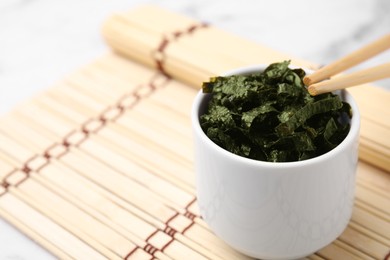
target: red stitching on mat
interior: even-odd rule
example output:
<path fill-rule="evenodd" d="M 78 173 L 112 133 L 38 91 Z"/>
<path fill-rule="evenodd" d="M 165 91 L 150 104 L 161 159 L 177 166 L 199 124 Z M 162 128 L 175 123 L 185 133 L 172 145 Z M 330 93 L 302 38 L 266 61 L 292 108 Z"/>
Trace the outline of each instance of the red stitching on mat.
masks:
<path fill-rule="evenodd" d="M 190 202 L 185 208 L 187 211 L 189 207 L 196 201 L 196 197 L 194 197 L 194 199 L 190 201 Z"/>
<path fill-rule="evenodd" d="M 172 32 L 170 35 L 165 35 L 163 36 L 161 41 L 157 48 L 151 52 L 151 55 L 155 63 L 157 70 L 166 75 L 169 76 L 164 67 L 165 62 L 166 60 L 166 56 L 165 52 L 170 43 L 177 40 L 181 37 L 186 35 L 190 35 L 194 33 L 197 29 L 208 27 L 208 24 L 204 23 L 199 23 L 201 24 L 195 24 L 190 26 L 186 29 L 179 31 L 180 30 Z"/>
<path fill-rule="evenodd" d="M 59 159 L 60 158 L 68 152 L 68 147 L 66 146 L 62 143 L 61 144 L 57 143 L 54 143 L 46 149 L 43 155 L 43 156 L 49 160 L 54 157 L 55 158 Z M 64 151 L 61 152 L 61 153 L 53 155 L 51 153 L 52 149 L 53 149 L 58 146 L 64 147 Z"/>
<path fill-rule="evenodd" d="M 160 74 L 155 74 L 150 81 L 150 84 L 155 90 L 160 88 L 165 87 L 165 85 L 169 82 L 171 78 L 169 76 L 162 74 L 158 73 Z"/>
<path fill-rule="evenodd" d="M 102 126 L 103 126 L 107 123 L 107 119 L 103 116 L 105 115 L 100 115 L 98 119 L 102 122 Z"/>
<path fill-rule="evenodd" d="M 4 195 L 8 192 L 8 184 L 6 183 L 0 183 L 0 187 L 4 187 L 3 188 L 2 192 L 0 192 L 0 197 Z"/>
<path fill-rule="evenodd" d="M 62 145 L 66 147 L 67 148 L 71 147 L 70 146 L 70 144 L 67 140 L 63 140 Z"/>
<path fill-rule="evenodd" d="M 18 185 L 27 179 L 32 171 L 27 164 L 40 155 L 47 160 L 42 166 L 35 170 L 38 172 L 44 167 L 50 163 L 50 159 L 53 157 L 49 152 L 57 145 L 61 145 L 65 147 L 64 151 L 59 155 L 56 156 L 57 159 L 69 152 L 69 148 L 73 146 L 77 147 L 88 138 L 91 133 L 96 133 L 109 122 L 114 121 L 121 115 L 124 113 L 125 109 L 130 109 L 142 99 L 148 97 L 158 88 L 165 86 L 170 79 L 166 76 L 161 74 L 154 74 L 146 85 L 140 85 L 134 89 L 131 93 L 125 95 L 116 102 L 115 106 L 108 107 L 95 118 L 91 118 L 81 125 L 81 129 L 74 129 L 64 137 L 60 142 L 56 142 L 51 145 L 41 154 L 35 155 L 24 163 L 21 168 L 16 168 L 2 180 L 0 180 L 0 186 L 4 188 L 1 192 L 0 197 L 8 192 L 10 184 L 5 181 L 6 177 L 16 171 L 19 170 L 25 173 L 27 177 L 17 184 Z M 112 118 L 106 118 L 104 113 L 106 113 L 110 108 L 119 109 L 119 115 Z M 68 139 L 74 134 L 80 133 L 84 133 L 84 137 L 80 139 L 77 143 L 72 144 Z M 96 128 L 91 130 L 87 129 L 88 124 L 95 120 L 99 121 L 102 124 Z M 134 97 L 130 104 L 126 105 L 122 103 L 127 97 Z M 140 96 L 139 93 L 140 89 L 146 87 L 151 90 Z M 150 245 L 145 247 L 154 254 L 157 250 L 157 249 Z M 136 247 L 126 258 L 132 254 L 137 248 Z M 148 239 L 155 234 L 158 230 L 155 231 Z M 162 50 L 167 46 L 161 45 Z M 164 80 L 162 82 L 158 82 L 160 78 Z M 170 230 L 167 232 L 171 233 L 174 231 Z"/>
<path fill-rule="evenodd" d="M 28 179 L 29 176 L 26 172 L 26 175 L 19 181 L 15 184 L 13 184 L 13 186 L 17 187 L 27 179 Z M 10 184 L 8 183 L 6 179 L 7 179 L 6 177 L 5 182 L 5 183 L 9 184 L 7 186 L 7 188 L 12 185 Z M 9 177 L 12 175 L 8 176 Z"/>
<path fill-rule="evenodd" d="M 188 211 L 186 211 L 184 215 L 184 216 L 193 221 L 194 221 L 194 220 L 196 217 L 196 215 Z"/>
<path fill-rule="evenodd" d="M 137 245 L 135 248 L 126 255 L 124 259 L 128 259 L 138 248 L 139 250 L 139 248 Z"/>
<path fill-rule="evenodd" d="M 154 256 L 154 254 L 159 250 L 150 244 L 146 244 L 144 248 L 145 251 L 151 255 Z"/>
<path fill-rule="evenodd" d="M 184 235 L 187 230 L 195 224 L 195 222 L 193 222 L 185 228 L 181 233 Z"/>
<path fill-rule="evenodd" d="M 38 157 L 38 155 L 34 155 L 34 156 L 27 160 L 23 165 L 21 171 L 25 172 L 28 175 L 31 171 L 32 169 L 28 167 L 28 163 L 29 163 Z"/>
<path fill-rule="evenodd" d="M 177 216 L 180 214 L 177 212 L 164 223 L 166 224 L 167 226 L 169 222 Z"/>
<path fill-rule="evenodd" d="M 40 170 L 47 166 L 50 162 L 48 158 L 47 160 L 47 158 L 43 156 L 41 157 L 46 159 L 46 161 L 44 163 L 37 168 L 33 169 L 35 168 L 29 168 L 32 166 L 28 166 L 29 163 L 33 161 L 33 160 L 30 161 L 26 163 L 27 167 L 29 170 L 30 171 L 26 174 L 29 175 L 31 171 L 38 172 L 40 172 Z M 34 159 L 38 158 L 40 156 L 36 156 Z"/>
<path fill-rule="evenodd" d="M 174 238 L 170 238 L 172 239 L 165 245 L 161 248 L 161 252 L 165 252 L 164 251 L 174 240 Z"/>
<path fill-rule="evenodd" d="M 385 254 L 384 260 L 389 260 L 390 258 L 390 250 L 389 252 L 386 256 Z"/>
<path fill-rule="evenodd" d="M 27 174 L 28 174 L 32 171 L 31 170 L 28 166 L 24 165 L 24 167 L 20 170 L 26 173 Z"/>
<path fill-rule="evenodd" d="M 45 158 L 49 160 L 51 157 L 51 155 L 47 152 L 49 151 L 45 151 L 43 155 Z"/>
<path fill-rule="evenodd" d="M 178 231 L 173 228 L 169 226 L 166 226 L 164 230 L 162 231 L 172 237 L 174 237 L 174 236 Z"/>
<path fill-rule="evenodd" d="M 152 233 L 152 234 L 147 237 L 145 241 L 148 242 L 149 239 L 153 237 L 157 232 L 158 234 L 159 229 L 157 229 L 157 230 Z"/>
<path fill-rule="evenodd" d="M 104 127 L 106 122 L 100 118 L 102 116 L 100 115 L 96 118 L 91 118 L 85 122 L 82 126 L 82 131 L 86 134 L 86 138 L 92 133 L 96 133 Z M 96 129 L 91 129 L 93 130 L 87 129 L 88 125 L 95 122 L 96 124 L 96 122 L 101 123 Z"/>
<path fill-rule="evenodd" d="M 123 109 L 123 110 L 128 109 L 130 109 L 139 102 L 140 99 L 132 94 L 127 94 L 123 96 L 122 96 L 117 103 L 117 107 Z M 123 104 L 123 102 L 128 98 L 135 98 L 130 101 L 133 101 L 129 104 Z"/>
<path fill-rule="evenodd" d="M 101 116 L 99 116 L 105 120 L 105 121 L 109 122 L 113 122 L 123 114 L 125 110 L 124 109 L 120 104 L 116 104 L 115 106 L 111 106 L 106 109 L 103 111 Z M 118 112 L 112 116 L 108 117 L 108 115 L 107 115 L 110 111 L 114 111 L 116 108 Z"/>
<path fill-rule="evenodd" d="M 8 190 L 8 187 L 11 185 L 6 181 L 8 177 L 12 175 L 13 173 L 17 171 L 17 169 L 15 169 L 13 170 L 4 176 L 0 185 L 5 188 L 5 191 L 1 194 L 0 195 L 0 196 L 5 194 Z"/>
<path fill-rule="evenodd" d="M 141 99 L 149 97 L 154 92 L 155 88 L 152 84 L 148 83 L 147 85 L 142 85 L 135 89 L 135 90 L 134 94 L 138 96 L 137 97 L 141 98 Z M 147 92 L 144 91 L 147 90 Z"/>

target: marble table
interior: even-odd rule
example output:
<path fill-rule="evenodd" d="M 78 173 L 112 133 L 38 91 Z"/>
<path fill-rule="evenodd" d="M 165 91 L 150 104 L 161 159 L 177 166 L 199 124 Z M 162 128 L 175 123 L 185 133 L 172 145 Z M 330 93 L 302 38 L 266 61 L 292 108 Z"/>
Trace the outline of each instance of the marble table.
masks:
<path fill-rule="evenodd" d="M 184 0 L 180 1 L 168 0 L 162 1 L 126 0 L 82 0 L 55 1 L 45 0 L 1 0 L 0 5 L 0 115 L 7 113 L 17 104 L 48 87 L 72 71 L 104 53 L 109 51 L 100 34 L 100 24 L 110 13 L 123 11 L 140 4 L 153 3 L 202 21 L 206 21 L 220 28 L 243 37 L 269 46 L 280 51 L 321 64 L 326 64 L 390 31 L 390 1 L 386 0 L 320 0 L 316 1 L 302 0 L 290 1 L 276 0 L 272 1 L 258 0 L 237 1 L 229 0 L 202 0 L 194 1 Z M 0 218 L 0 259 L 53 259 L 53 256 Z M 390 60 L 390 51 L 361 65 L 357 69 L 383 63 Z M 379 86 L 390 90 L 390 80 L 383 80 L 375 83 Z"/>

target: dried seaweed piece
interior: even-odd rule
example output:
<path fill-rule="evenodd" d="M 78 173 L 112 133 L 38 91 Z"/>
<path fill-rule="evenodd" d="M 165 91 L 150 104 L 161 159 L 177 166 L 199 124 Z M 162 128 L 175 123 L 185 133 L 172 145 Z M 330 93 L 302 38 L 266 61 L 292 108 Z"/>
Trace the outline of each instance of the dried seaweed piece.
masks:
<path fill-rule="evenodd" d="M 288 69 L 289 61 L 269 65 L 264 71 L 247 75 L 236 75 L 225 77 L 214 77 L 208 82 L 203 83 L 203 93 L 212 93 L 212 97 L 209 103 L 207 112 L 200 117 L 201 126 L 210 139 L 223 148 L 238 155 L 254 159 L 275 162 L 305 160 L 322 154 L 332 149 L 340 143 L 348 133 L 350 127 L 348 118 L 352 116 L 349 104 L 341 101 L 340 97 L 330 93 L 319 95 L 315 97 L 310 96 L 305 87 L 302 80 L 306 73 L 301 69 Z"/>
<path fill-rule="evenodd" d="M 279 135 L 284 136 L 291 135 L 295 130 L 295 129 L 304 124 L 307 120 L 315 115 L 327 113 L 327 112 L 341 109 L 343 105 L 342 102 L 338 96 L 333 96 L 335 97 L 331 97 L 319 100 L 315 102 L 309 103 L 304 106 L 299 110 L 294 113 L 286 122 L 282 123 L 276 127 L 276 131 Z"/>
<path fill-rule="evenodd" d="M 218 128 L 221 129 L 233 128 L 235 127 L 235 123 L 232 116 L 230 110 L 225 107 L 217 105 L 213 106 L 211 106 L 208 113 L 204 115 L 202 120 L 206 121 L 211 125 L 218 125 Z"/>
<path fill-rule="evenodd" d="M 276 112 L 278 111 L 273 107 L 271 101 L 270 103 L 266 103 L 260 106 L 254 108 L 248 111 L 242 113 L 241 121 L 244 128 L 250 129 L 251 126 L 254 119 L 258 118 L 262 115 L 265 115 L 269 113 Z"/>

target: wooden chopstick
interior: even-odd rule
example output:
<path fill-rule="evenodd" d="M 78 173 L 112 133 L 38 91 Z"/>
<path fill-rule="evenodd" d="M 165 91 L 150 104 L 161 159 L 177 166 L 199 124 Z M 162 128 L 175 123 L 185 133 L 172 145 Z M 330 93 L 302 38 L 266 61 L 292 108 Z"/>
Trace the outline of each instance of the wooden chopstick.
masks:
<path fill-rule="evenodd" d="M 379 65 L 375 67 L 356 72 L 343 76 L 341 76 L 310 85 L 308 87 L 308 92 L 313 96 L 324 93 L 331 92 L 337 90 L 370 82 L 390 77 L 390 63 L 384 63 L 386 64 Z"/>
<path fill-rule="evenodd" d="M 334 62 L 323 67 L 312 74 L 305 77 L 304 80 L 305 85 L 308 86 L 328 78 L 336 74 L 354 66 L 382 52 L 390 48 L 390 33 L 381 38 L 365 46 Z"/>

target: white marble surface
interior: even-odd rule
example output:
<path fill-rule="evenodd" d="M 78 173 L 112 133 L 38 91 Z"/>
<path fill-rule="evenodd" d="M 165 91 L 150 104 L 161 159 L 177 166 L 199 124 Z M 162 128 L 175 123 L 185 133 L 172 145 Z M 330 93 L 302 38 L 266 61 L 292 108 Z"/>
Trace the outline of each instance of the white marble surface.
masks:
<path fill-rule="evenodd" d="M 228 31 L 267 45 L 284 52 L 321 64 L 325 64 L 361 46 L 390 31 L 390 1 L 386 0 L 297 0 L 293 1 L 273 0 L 245 0 L 241 1 L 221 0 L 176 1 L 172 0 L 160 1 L 126 0 L 69 0 L 65 1 L 41 0 L 0 0 L 0 115 L 5 113 L 18 103 L 26 99 L 60 79 L 65 75 L 108 50 L 100 35 L 100 24 L 110 13 L 128 9 L 139 4 L 154 3 L 167 8 L 210 23 Z M 0 259 L 50 259 L 54 258 L 42 248 L 27 238 L 0 218 Z M 360 67 L 370 67 L 390 60 L 390 52 L 387 52 L 365 63 Z M 390 80 L 382 80 L 376 84 L 390 90 Z"/>

